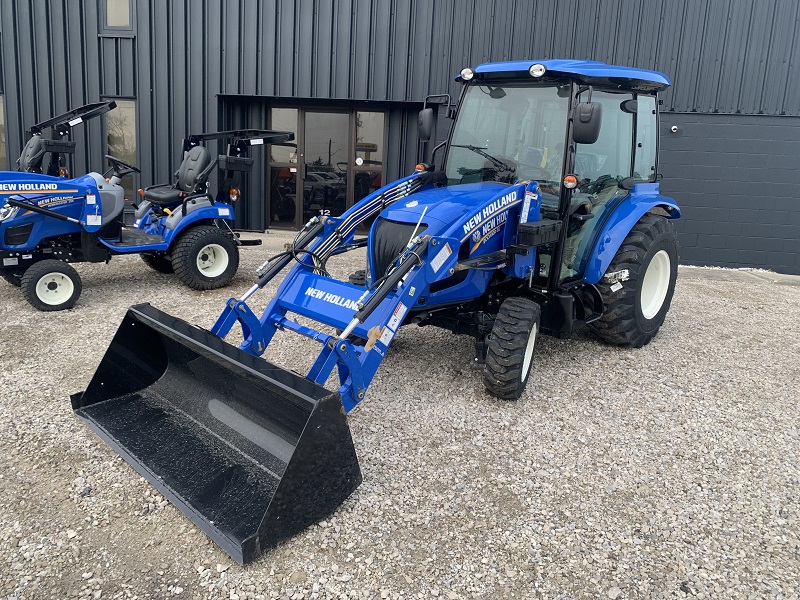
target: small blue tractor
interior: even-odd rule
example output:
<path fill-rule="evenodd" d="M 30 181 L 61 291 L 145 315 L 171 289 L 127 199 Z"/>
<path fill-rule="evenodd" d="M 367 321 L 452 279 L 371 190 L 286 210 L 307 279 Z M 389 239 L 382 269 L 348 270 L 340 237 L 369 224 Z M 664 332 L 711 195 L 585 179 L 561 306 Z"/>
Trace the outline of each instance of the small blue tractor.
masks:
<path fill-rule="evenodd" d="M 345 416 L 360 403 L 401 326 L 433 326 L 472 337 L 485 389 L 497 398 L 517 399 L 528 386 L 538 334 L 567 337 L 584 325 L 607 343 L 640 348 L 656 335 L 671 304 L 677 273 L 677 243 L 671 220 L 680 216 L 678 205 L 660 194 L 657 165 L 658 93 L 670 85 L 662 73 L 586 61 L 551 60 L 492 63 L 465 69 L 456 77 L 463 86 L 457 107 L 447 99 L 437 104 L 454 120 L 446 140 L 432 150 L 435 165 L 419 164 L 415 172 L 370 194 L 340 216 L 320 215 L 310 219 L 287 249 L 260 265 L 254 285 L 239 298 L 230 298 L 210 331 L 200 329 L 144 303 L 130 308 L 87 390 L 71 398 L 77 414 L 237 561 L 247 562 L 280 540 L 329 515 L 360 483 L 361 475 Z M 317 341 L 320 352 L 305 377 L 260 358 L 279 330 Z M 367 265 L 344 282 L 333 278 L 326 267 L 331 257 L 366 245 Z M 258 317 L 246 301 L 288 268 L 276 294 Z M 435 121 L 430 96 L 418 119 L 421 139 L 429 139 Z M 237 323 L 245 339 L 237 348 L 223 340 Z M 359 225 L 372 222 L 366 239 L 354 239 Z M 338 384 L 330 391 L 323 387 L 336 370 Z"/>
<path fill-rule="evenodd" d="M 147 265 L 162 273 L 174 272 L 185 285 L 196 290 L 214 289 L 228 285 L 235 275 L 239 264 L 238 246 L 248 244 L 230 229 L 234 218 L 234 203 L 240 196 L 238 185 L 241 174 L 252 170 L 253 160 L 245 155 L 253 144 L 280 143 L 294 138 L 292 133 L 257 130 L 239 130 L 192 135 L 183 141 L 183 160 L 172 184 L 153 186 L 140 191 L 144 198 L 136 207 L 134 226 L 123 225 L 124 190 L 120 183 L 122 178 L 140 170 L 120 159 L 106 154 L 110 167 L 105 174 L 93 173 L 67 180 L 59 156 L 75 148 L 72 141 L 43 139 L 39 123 L 18 162 L 21 172 L 0 172 L 0 277 L 19 287 L 30 304 L 43 312 L 72 308 L 82 291 L 81 278 L 69 262 L 108 262 L 113 255 L 140 254 Z M 80 108 L 44 123 L 64 134 L 63 128 L 114 108 L 113 102 Z M 215 139 L 230 139 L 227 152 L 214 160 L 201 142 Z M 209 177 L 216 165 L 222 172 L 220 187 L 215 197 L 209 193 Z M 47 175 L 42 173 L 43 156 L 49 152 L 52 157 Z"/>

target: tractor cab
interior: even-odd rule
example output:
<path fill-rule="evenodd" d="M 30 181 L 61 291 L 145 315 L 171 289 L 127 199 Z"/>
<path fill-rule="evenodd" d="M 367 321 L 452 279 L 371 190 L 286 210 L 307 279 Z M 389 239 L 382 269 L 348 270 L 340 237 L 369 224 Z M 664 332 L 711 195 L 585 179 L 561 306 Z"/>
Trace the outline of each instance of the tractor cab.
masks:
<path fill-rule="evenodd" d="M 450 110 L 456 117 L 444 147 L 443 168 L 449 187 L 478 182 L 497 182 L 509 185 L 522 181 L 536 181 L 540 192 L 542 217 L 563 223 L 563 250 L 552 243 L 541 248 L 540 286 L 550 287 L 581 278 L 586 270 L 586 246 L 592 243 L 614 209 L 637 183 L 657 184 L 657 94 L 670 84 L 660 73 L 588 61 L 552 60 L 533 64 L 527 61 L 488 64 L 462 70 L 455 79 L 464 85 L 457 111 Z M 420 115 L 422 124 L 433 115 Z"/>

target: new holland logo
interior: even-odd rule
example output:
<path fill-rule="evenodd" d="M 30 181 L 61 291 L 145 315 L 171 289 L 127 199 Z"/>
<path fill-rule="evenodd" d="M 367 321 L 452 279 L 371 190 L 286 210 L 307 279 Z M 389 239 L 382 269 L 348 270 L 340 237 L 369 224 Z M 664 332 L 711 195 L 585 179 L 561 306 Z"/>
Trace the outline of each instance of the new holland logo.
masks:
<path fill-rule="evenodd" d="M 40 184 L 28 183 L 4 183 L 0 185 L 0 192 L 15 192 L 48 191 L 58 190 L 58 184 L 52 183 L 44 183 Z"/>
<path fill-rule="evenodd" d="M 517 189 L 495 200 L 484 208 L 479 212 L 474 214 L 463 226 L 463 232 L 465 236 L 469 236 L 473 229 L 477 227 L 490 218 L 503 211 L 512 205 L 518 203 L 518 198 Z"/>
<path fill-rule="evenodd" d="M 311 287 L 310 287 L 305 290 L 305 295 L 339 306 L 354 310 L 358 310 L 357 301 Z"/>

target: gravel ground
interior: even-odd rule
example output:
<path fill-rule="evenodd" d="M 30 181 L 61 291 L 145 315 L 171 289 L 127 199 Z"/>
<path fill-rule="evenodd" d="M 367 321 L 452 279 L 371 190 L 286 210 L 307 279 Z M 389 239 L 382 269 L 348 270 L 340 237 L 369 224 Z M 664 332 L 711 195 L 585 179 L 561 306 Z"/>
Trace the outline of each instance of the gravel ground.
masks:
<path fill-rule="evenodd" d="M 795 279 L 766 273 L 682 268 L 673 305 L 661 333 L 645 349 L 631 350 L 606 347 L 584 334 L 572 340 L 540 339 L 531 383 L 521 401 L 508 403 L 487 396 L 472 361 L 472 341 L 432 328 L 403 328 L 373 383 L 368 397 L 349 418 L 365 481 L 332 518 L 286 541 L 247 567 L 237 566 L 74 416 L 67 396 L 86 387 L 128 306 L 143 301 L 209 328 L 227 297 L 248 288 L 255 266 L 289 239 L 286 233 L 264 234 L 265 247 L 244 248 L 240 272 L 231 289 L 200 293 L 187 290 L 171 276 L 153 273 L 137 257 L 115 258 L 110 265 L 76 265 L 84 280 L 84 293 L 74 310 L 48 314 L 34 311 L 14 288 L 0 281 L 0 357 L 0 598 L 26 598 L 450 598 L 795 598 L 800 596 L 800 406 L 796 384 L 800 378 L 800 287 Z M 310 363 L 309 347 L 279 336 L 267 358 L 300 371 Z M 338 259 L 335 270 L 341 276 L 363 263 L 363 251 Z M 253 306 L 260 309 L 271 295 L 261 293 Z"/>

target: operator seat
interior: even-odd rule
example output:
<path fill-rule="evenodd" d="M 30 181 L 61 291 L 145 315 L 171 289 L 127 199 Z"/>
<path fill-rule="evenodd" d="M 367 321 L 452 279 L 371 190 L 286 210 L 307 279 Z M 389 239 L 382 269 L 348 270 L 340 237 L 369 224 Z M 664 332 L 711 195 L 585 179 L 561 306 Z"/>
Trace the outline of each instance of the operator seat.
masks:
<path fill-rule="evenodd" d="M 195 146 L 184 154 L 184 158 L 176 174 L 177 178 L 176 183 L 152 186 L 144 190 L 144 198 L 157 206 L 170 206 L 178 204 L 188 195 L 205 192 L 207 179 L 213 166 L 211 156 L 208 150 L 202 146 Z"/>
<path fill-rule="evenodd" d="M 23 172 L 38 173 L 42 173 L 42 165 L 46 149 L 45 140 L 39 135 L 33 135 L 28 141 L 24 147 L 18 160 L 17 159 L 18 170 Z"/>

